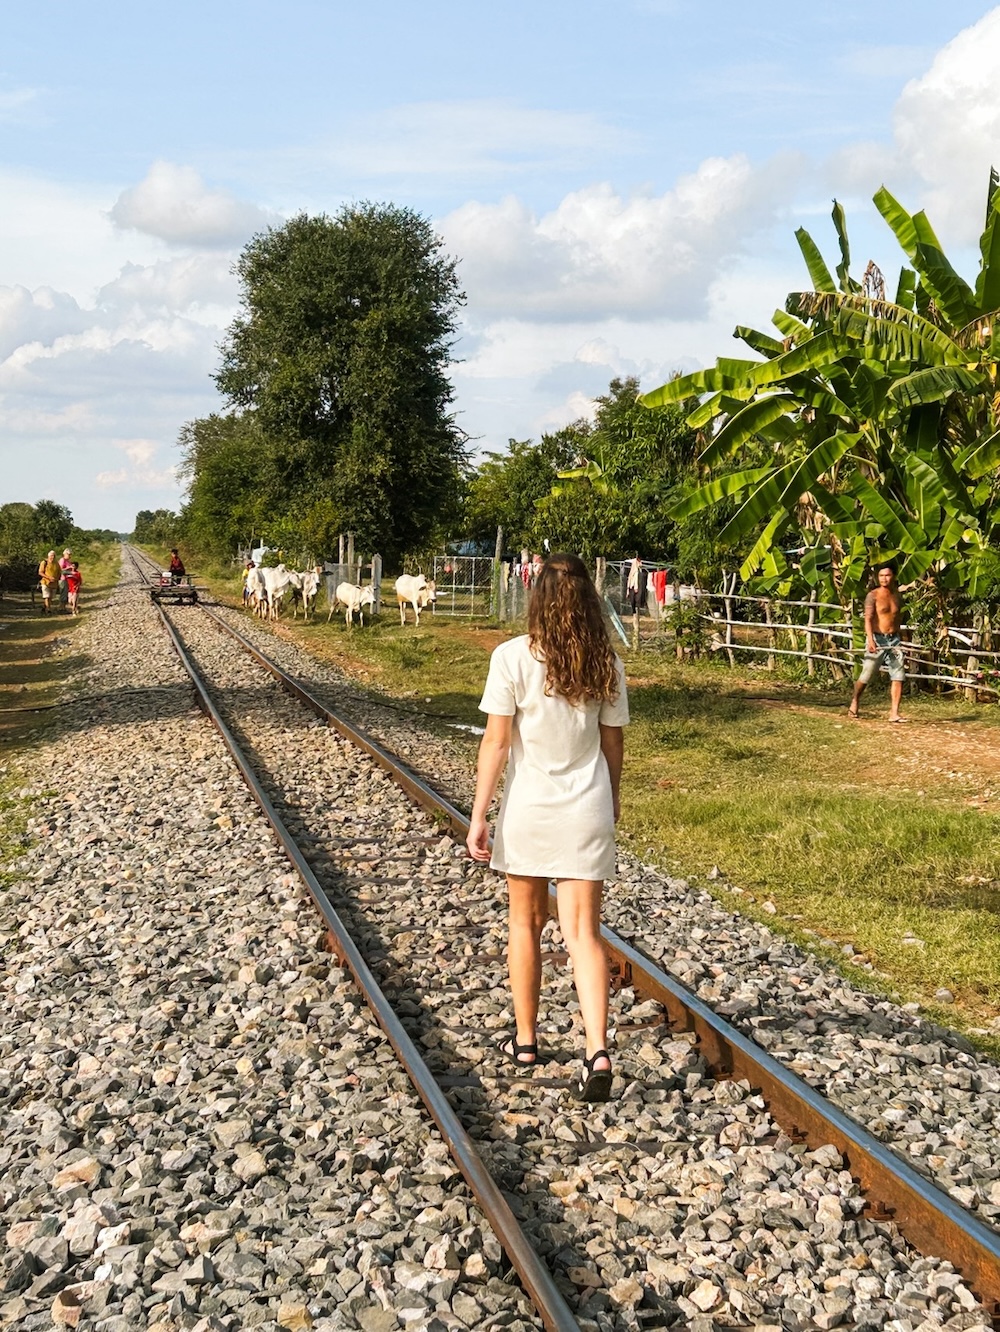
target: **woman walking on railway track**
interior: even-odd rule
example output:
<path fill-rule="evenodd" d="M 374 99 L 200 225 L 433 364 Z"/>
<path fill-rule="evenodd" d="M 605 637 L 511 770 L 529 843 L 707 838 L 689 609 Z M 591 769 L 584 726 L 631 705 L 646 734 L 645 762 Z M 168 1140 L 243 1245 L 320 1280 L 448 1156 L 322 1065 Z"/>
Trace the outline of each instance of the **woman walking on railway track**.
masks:
<path fill-rule="evenodd" d="M 542 566 L 529 606 L 528 634 L 501 644 L 493 653 L 480 709 L 489 717 L 479 752 L 476 791 L 467 844 L 471 857 L 507 874 L 510 908 L 508 959 L 516 1029 L 503 1048 L 517 1065 L 530 1067 L 538 1060 L 537 1023 L 541 975 L 540 936 L 547 918 L 548 882 L 556 880 L 560 924 L 570 956 L 585 1029 L 586 1049 L 578 1095 L 586 1101 L 608 1100 L 613 1080 L 607 1046 L 608 960 L 599 934 L 603 882 L 615 872 L 615 838 L 623 748 L 622 727 L 629 721 L 624 668 L 609 642 L 598 595 L 583 562 L 576 555 L 554 554 Z M 508 769 L 491 859 L 486 815 L 505 765 Z"/>

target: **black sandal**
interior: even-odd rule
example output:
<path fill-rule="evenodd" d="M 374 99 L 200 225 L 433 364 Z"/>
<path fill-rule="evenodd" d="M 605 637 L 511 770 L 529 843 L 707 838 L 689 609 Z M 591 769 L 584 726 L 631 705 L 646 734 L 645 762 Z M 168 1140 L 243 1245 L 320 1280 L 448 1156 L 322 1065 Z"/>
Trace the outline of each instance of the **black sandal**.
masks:
<path fill-rule="evenodd" d="M 614 1073 L 611 1068 L 597 1070 L 594 1065 L 601 1058 L 607 1059 L 610 1065 L 610 1057 L 606 1049 L 601 1049 L 588 1059 L 584 1058 L 583 1062 L 586 1075 L 578 1084 L 577 1096 L 580 1101 L 591 1103 L 609 1101 Z"/>
<path fill-rule="evenodd" d="M 531 1069 L 538 1063 L 538 1047 L 537 1042 L 521 1044 L 517 1040 L 516 1033 L 512 1033 L 499 1042 L 497 1047 L 508 1059 L 512 1063 L 520 1069 Z M 522 1054 L 532 1056 L 531 1060 L 519 1058 Z"/>

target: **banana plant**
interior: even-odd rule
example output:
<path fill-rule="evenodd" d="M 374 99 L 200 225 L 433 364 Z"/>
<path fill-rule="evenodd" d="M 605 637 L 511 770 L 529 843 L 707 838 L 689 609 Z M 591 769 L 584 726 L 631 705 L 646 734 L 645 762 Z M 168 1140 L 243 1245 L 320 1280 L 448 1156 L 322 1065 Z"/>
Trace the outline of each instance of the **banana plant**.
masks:
<path fill-rule="evenodd" d="M 978 280 L 970 287 L 949 263 L 925 213 L 910 214 L 882 187 L 874 201 L 907 256 L 892 302 L 886 299 L 883 275 L 870 263 L 861 283 L 850 275 L 850 251 L 843 208 L 835 202 L 832 215 L 842 257 L 833 274 L 811 236 L 801 228 L 796 234 L 813 289 L 791 294 L 772 318 L 778 336 L 738 326 L 736 334 L 755 355 L 753 359 L 720 358 L 712 368 L 677 378 L 639 399 L 653 410 L 697 396 L 700 401 L 687 423 L 703 431 L 707 441 L 699 459 L 703 480 L 671 509 L 678 521 L 725 500 L 737 508 L 720 538 L 750 545 L 740 576 L 781 592 L 801 581 L 847 600 L 859 593 L 872 561 L 895 559 L 901 581 L 927 580 L 942 594 L 980 595 L 995 563 L 982 556 L 1000 536 L 1000 400 L 997 372 L 1000 350 L 1000 197 L 997 173 L 991 170 Z M 803 553 L 794 566 L 787 560 L 789 543 Z M 739 468 L 743 456 L 756 464 Z"/>

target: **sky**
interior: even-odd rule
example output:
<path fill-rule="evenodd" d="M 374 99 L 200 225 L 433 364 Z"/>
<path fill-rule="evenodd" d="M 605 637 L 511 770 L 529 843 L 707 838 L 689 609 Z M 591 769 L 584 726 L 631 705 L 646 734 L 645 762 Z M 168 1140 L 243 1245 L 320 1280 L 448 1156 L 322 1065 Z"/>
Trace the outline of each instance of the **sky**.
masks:
<path fill-rule="evenodd" d="M 586 416 L 613 376 L 637 375 L 644 390 L 736 351 L 736 324 L 765 328 L 788 292 L 808 285 L 793 231 L 804 225 L 831 259 L 837 246 L 829 214 L 834 197 L 846 205 L 856 274 L 873 258 L 893 285 L 902 257 L 870 199 L 883 183 L 912 211 L 924 206 L 958 268 L 974 277 L 990 165 L 1000 152 L 1000 7 L 970 0 L 819 4 L 774 0 L 764 9 L 726 0 L 498 0 L 488 7 L 450 0 L 281 0 L 149 0 L 142 5 L 81 0 L 40 0 L 5 10 L 0 58 L 0 502 L 46 498 L 68 505 L 80 526 L 131 530 L 137 510 L 181 505 L 177 437 L 184 422 L 224 408 L 211 379 L 240 294 L 231 268 L 249 237 L 302 211 L 331 213 L 356 200 L 392 202 L 428 216 L 457 262 L 467 299 L 454 352 L 455 412 L 474 456 Z"/>

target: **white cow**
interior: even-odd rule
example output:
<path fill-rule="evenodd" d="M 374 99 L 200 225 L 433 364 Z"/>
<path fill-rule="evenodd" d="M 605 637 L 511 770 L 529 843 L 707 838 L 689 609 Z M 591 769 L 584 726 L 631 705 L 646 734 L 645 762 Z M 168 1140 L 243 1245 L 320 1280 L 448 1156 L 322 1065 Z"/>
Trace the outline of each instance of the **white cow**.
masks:
<path fill-rule="evenodd" d="M 279 618 L 281 603 L 290 587 L 298 585 L 299 575 L 287 569 L 283 563 L 271 568 L 264 568 L 262 572 L 267 594 L 267 618 L 274 621 Z"/>
<path fill-rule="evenodd" d="M 337 609 L 342 605 L 345 607 L 345 620 L 348 626 L 352 626 L 354 613 L 358 614 L 362 627 L 364 622 L 363 611 L 366 604 L 370 609 L 374 607 L 374 592 L 371 586 L 363 587 L 345 582 L 338 585 L 328 616 L 328 623 Z"/>
<path fill-rule="evenodd" d="M 423 574 L 416 575 L 399 575 L 394 584 L 401 617 L 401 625 L 405 625 L 405 609 L 407 602 L 414 608 L 415 622 L 418 626 L 420 610 L 428 604 L 433 605 L 436 600 L 436 589 L 434 580 L 427 580 Z"/>
<path fill-rule="evenodd" d="M 263 576 L 264 570 L 256 566 L 248 571 L 246 583 L 247 597 L 247 604 L 256 616 L 263 616 L 267 603 L 267 593 L 266 584 Z"/>
<path fill-rule="evenodd" d="M 293 618 L 297 618 L 298 608 L 300 601 L 303 608 L 304 619 L 308 620 L 311 609 L 316 598 L 323 570 L 317 565 L 314 569 L 300 573 L 294 576 L 297 581 L 292 581 L 291 592 L 293 603 Z"/>

